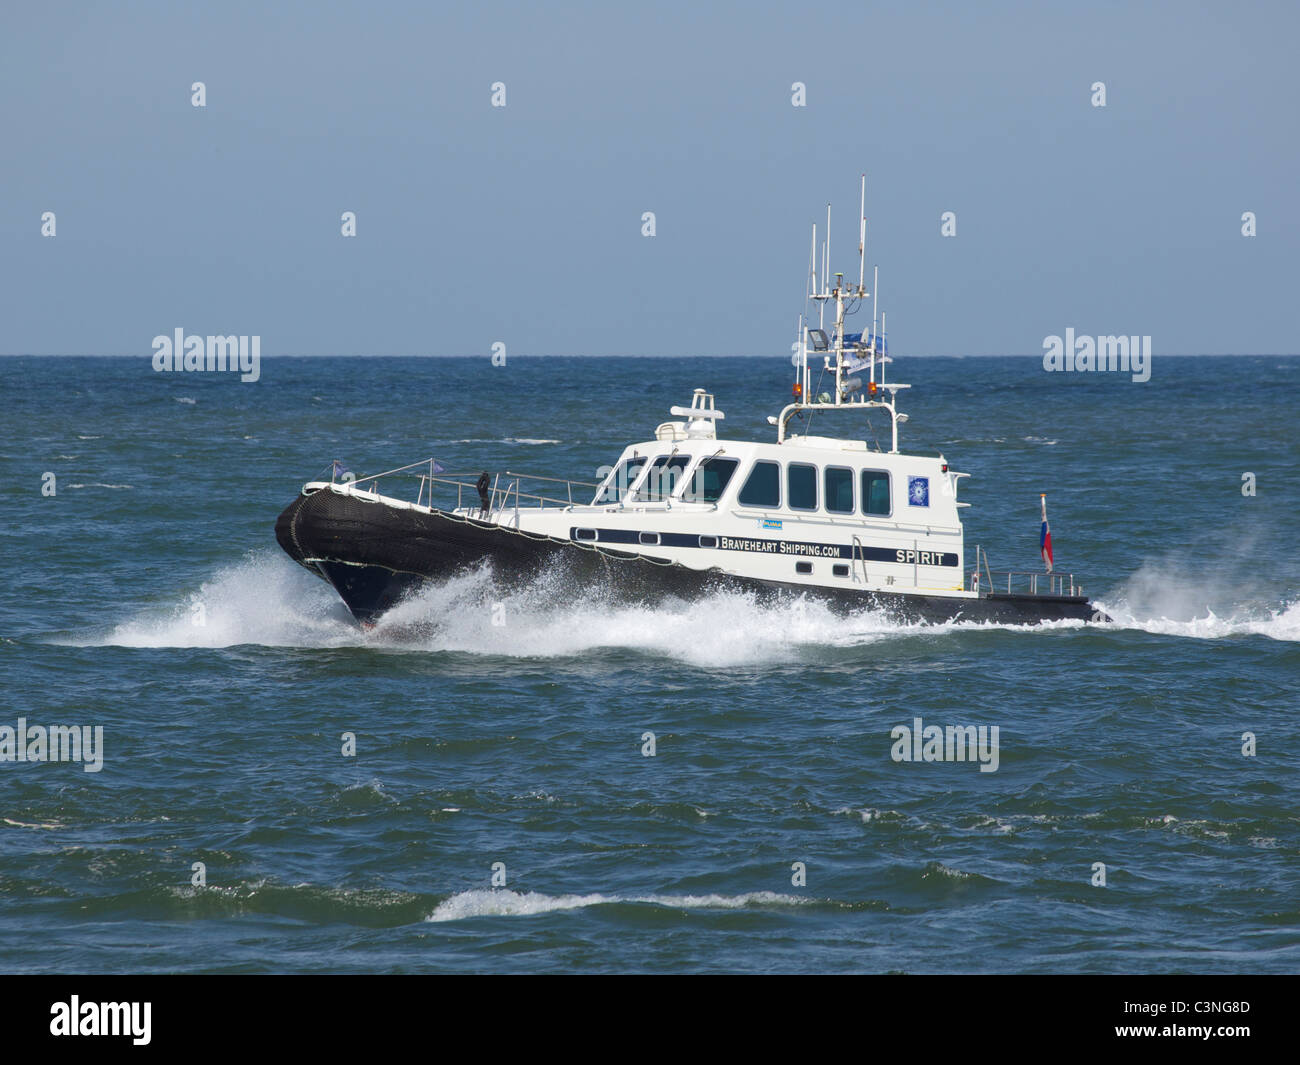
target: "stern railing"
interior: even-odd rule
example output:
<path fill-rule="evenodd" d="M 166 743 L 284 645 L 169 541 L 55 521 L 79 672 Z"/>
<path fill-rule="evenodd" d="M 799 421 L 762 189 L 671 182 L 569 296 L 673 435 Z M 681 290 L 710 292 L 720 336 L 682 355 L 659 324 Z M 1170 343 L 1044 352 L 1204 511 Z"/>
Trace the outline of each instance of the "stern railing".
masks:
<path fill-rule="evenodd" d="M 1083 595 L 1082 587 L 1076 583 L 1074 573 L 1049 573 L 1025 571 L 992 571 L 988 565 L 987 555 L 977 546 L 976 563 L 970 574 L 970 590 L 999 595 L 1060 596 L 1078 597 Z"/>

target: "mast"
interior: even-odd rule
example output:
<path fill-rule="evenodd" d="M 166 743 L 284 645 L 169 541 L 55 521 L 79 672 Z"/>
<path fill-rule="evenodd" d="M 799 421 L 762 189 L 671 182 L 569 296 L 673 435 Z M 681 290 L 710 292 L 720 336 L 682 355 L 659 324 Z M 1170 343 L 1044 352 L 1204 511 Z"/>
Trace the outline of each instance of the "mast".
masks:
<path fill-rule="evenodd" d="M 872 292 L 865 291 L 865 248 L 866 232 L 865 173 L 861 176 L 859 231 L 859 286 L 844 285 L 844 274 L 836 272 L 834 288 L 830 287 L 830 238 L 831 204 L 827 205 L 827 228 L 822 242 L 820 285 L 817 272 L 817 224 L 812 224 L 811 293 L 805 295 L 818 303 L 818 338 L 811 344 L 813 331 L 805 315 L 800 318 L 798 377 L 794 402 L 786 405 L 778 419 L 778 443 L 784 443 L 789 422 L 797 412 L 847 409 L 864 415 L 874 408 L 888 411 L 891 421 L 891 453 L 898 454 L 898 425 L 907 418 L 897 410 L 897 392 L 911 386 L 895 383 L 885 384 L 885 365 L 889 357 L 879 338 L 884 330 L 885 317 L 878 307 L 878 267 L 874 267 Z M 871 334 L 863 331 L 851 347 L 846 348 L 846 319 L 856 305 L 869 294 L 872 300 Z M 833 372 L 834 390 L 824 401 L 811 395 L 810 351 L 823 351 L 823 369 Z M 834 324 L 831 334 L 826 336 L 825 321 L 828 305 L 833 302 Z M 866 380 L 859 376 L 866 371 Z"/>

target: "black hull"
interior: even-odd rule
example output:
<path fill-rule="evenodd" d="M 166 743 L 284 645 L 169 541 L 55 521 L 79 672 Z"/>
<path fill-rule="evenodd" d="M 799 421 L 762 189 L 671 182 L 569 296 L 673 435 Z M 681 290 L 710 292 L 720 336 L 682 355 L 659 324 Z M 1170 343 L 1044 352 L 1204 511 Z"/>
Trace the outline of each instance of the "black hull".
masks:
<path fill-rule="evenodd" d="M 721 590 L 735 590 L 767 596 L 804 595 L 843 610 L 878 609 L 903 622 L 941 623 L 955 620 L 1020 624 L 1059 620 L 1109 620 L 1081 596 L 987 594 L 978 599 L 812 587 L 733 576 L 718 570 L 700 571 L 663 559 L 521 532 L 439 511 L 401 509 L 324 489 L 296 498 L 276 520 L 276 537 L 285 552 L 333 586 L 357 620 L 368 626 L 421 585 L 491 562 L 496 582 L 507 587 L 527 585 L 547 573 L 559 570 L 577 588 L 600 588 L 638 602 L 668 597 L 691 598 Z"/>

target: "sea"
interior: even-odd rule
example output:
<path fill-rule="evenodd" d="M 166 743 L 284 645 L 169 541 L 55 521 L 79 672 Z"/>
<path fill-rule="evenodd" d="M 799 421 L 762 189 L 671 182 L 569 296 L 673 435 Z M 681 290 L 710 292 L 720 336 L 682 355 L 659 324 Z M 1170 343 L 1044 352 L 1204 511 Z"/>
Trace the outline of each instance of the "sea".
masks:
<path fill-rule="evenodd" d="M 588 482 L 702 386 L 716 395 L 725 437 L 772 439 L 768 418 L 790 401 L 792 369 L 784 357 L 616 358 L 264 358 L 255 383 L 229 373 L 155 372 L 148 357 L 0 358 L 4 578 L 0 598 L 0 971 L 12 973 L 1280 973 L 1300 970 L 1300 556 L 1294 546 L 1300 358 L 1154 356 L 1147 382 L 1116 372 L 1046 373 L 1040 357 L 897 358 L 904 451 L 943 456 L 960 472 L 968 559 L 980 545 L 992 569 L 1040 573 L 1040 495 L 1045 492 L 1056 563 L 1114 620 L 1106 623 L 902 625 L 870 610 L 843 615 L 795 598 L 760 604 L 742 593 L 649 604 L 554 579 L 511 593 L 480 569 L 429 587 L 368 632 L 355 625 L 330 588 L 284 556 L 273 537 L 276 515 L 335 462 L 361 476 L 433 458 L 453 474 L 514 471 Z M 896 738 L 917 727 L 983 727 L 996 737 L 997 761 L 902 759 Z M 17 735 L 61 726 L 83 729 L 82 760 L 17 760 Z M 888 421 L 848 427 L 816 414 L 812 433 L 860 435 L 889 449 Z"/>

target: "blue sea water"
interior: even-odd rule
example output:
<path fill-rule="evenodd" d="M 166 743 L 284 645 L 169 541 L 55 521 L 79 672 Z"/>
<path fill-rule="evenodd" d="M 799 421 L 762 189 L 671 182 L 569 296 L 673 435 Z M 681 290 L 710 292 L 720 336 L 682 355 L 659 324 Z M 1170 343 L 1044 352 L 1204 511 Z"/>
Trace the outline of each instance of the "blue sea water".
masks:
<path fill-rule="evenodd" d="M 1147 384 L 1120 374 L 1048 374 L 1037 359 L 902 359 L 905 450 L 943 454 L 962 471 L 968 550 L 981 543 L 995 569 L 1037 569 L 1039 492 L 1047 492 L 1058 571 L 1071 572 L 1116 620 L 1107 626 L 902 626 L 867 612 L 843 618 L 798 601 L 761 606 L 738 594 L 648 608 L 556 583 L 504 596 L 479 572 L 434 587 L 370 633 L 355 628 L 331 591 L 281 554 L 272 532 L 277 513 L 336 457 L 363 474 L 434 456 L 450 470 L 520 470 L 587 480 L 701 386 L 716 392 L 728 435 L 762 438 L 790 390 L 783 358 L 635 359 L 265 359 L 256 384 L 223 375 L 153 373 L 148 359 L 10 358 L 0 360 L 5 579 L 0 598 L 1 725 L 102 725 L 104 768 L 0 761 L 0 970 L 10 972 L 695 972 L 1294 972 L 1300 965 L 1300 562 L 1291 544 L 1300 495 L 1294 472 L 1300 360 L 1277 357 L 1157 358 Z M 920 717 L 926 724 L 998 726 L 1000 764 L 893 762 L 891 729 Z"/>

